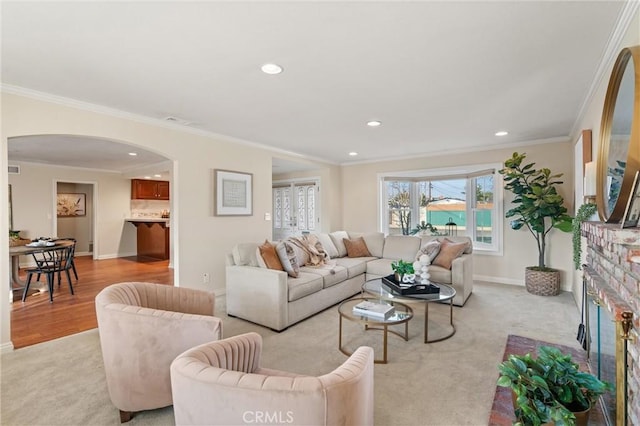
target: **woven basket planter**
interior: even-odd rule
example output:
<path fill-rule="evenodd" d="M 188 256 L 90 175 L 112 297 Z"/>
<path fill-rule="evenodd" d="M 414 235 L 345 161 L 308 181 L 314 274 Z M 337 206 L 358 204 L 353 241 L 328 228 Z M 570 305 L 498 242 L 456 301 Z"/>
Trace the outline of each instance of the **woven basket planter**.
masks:
<path fill-rule="evenodd" d="M 534 295 L 547 296 L 554 296 L 559 294 L 560 290 L 560 271 L 557 270 L 543 271 L 536 270 L 531 267 L 527 267 L 525 273 L 525 283 L 527 291 Z"/>
<path fill-rule="evenodd" d="M 31 240 L 30 239 L 26 239 L 18 238 L 19 239 L 13 238 L 9 238 L 9 245 L 10 247 L 23 246 L 31 242 Z"/>

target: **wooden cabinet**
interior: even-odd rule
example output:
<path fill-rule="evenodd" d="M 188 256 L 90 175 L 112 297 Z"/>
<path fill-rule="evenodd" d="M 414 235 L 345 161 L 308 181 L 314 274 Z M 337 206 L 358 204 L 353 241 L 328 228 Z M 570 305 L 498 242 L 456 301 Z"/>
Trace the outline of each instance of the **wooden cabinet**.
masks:
<path fill-rule="evenodd" d="M 169 259 L 170 253 L 170 230 L 167 226 L 167 222 L 130 222 L 137 227 L 137 255 L 140 256 L 164 260 Z"/>
<path fill-rule="evenodd" d="M 170 200 L 170 190 L 168 181 L 163 181 L 140 179 L 132 179 L 131 184 L 131 198 L 134 199 L 159 200 Z"/>

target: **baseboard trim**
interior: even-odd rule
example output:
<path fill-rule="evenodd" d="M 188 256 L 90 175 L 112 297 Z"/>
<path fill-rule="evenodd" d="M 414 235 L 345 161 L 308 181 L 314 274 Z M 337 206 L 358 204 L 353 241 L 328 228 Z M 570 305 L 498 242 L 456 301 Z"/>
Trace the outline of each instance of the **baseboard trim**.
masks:
<path fill-rule="evenodd" d="M 473 278 L 475 282 L 476 281 L 482 281 L 494 283 L 505 284 L 519 286 L 523 286 L 525 285 L 523 280 L 511 279 L 512 278 L 499 277 L 480 275 L 476 275 L 474 274 Z"/>
<path fill-rule="evenodd" d="M 126 257 L 137 256 L 137 252 L 130 252 L 128 253 L 121 253 L 111 254 L 101 255 L 97 257 L 98 260 L 113 259 L 122 257 Z"/>
<path fill-rule="evenodd" d="M 488 276 L 480 275 L 474 275 L 473 277 L 474 281 L 480 281 L 494 283 L 510 285 L 516 286 L 525 287 L 524 280 L 508 279 L 510 278 Z M 563 291 L 569 292 L 573 292 L 571 285 L 571 283 L 563 283 L 560 288 Z"/>
<path fill-rule="evenodd" d="M 8 353 L 13 352 L 14 348 L 12 342 L 8 342 L 0 345 L 0 354 Z"/>

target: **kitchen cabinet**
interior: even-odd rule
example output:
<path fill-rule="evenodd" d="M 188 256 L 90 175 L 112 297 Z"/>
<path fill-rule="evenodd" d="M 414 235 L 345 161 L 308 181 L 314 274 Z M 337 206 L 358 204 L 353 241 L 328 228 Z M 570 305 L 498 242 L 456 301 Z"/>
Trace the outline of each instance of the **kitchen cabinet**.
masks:
<path fill-rule="evenodd" d="M 137 255 L 162 260 L 169 259 L 170 253 L 170 231 L 168 220 L 155 220 L 133 219 L 126 220 L 131 223 L 136 227 L 137 235 Z"/>
<path fill-rule="evenodd" d="M 131 198 L 134 199 L 157 200 L 170 200 L 170 189 L 168 181 L 162 181 L 142 179 L 131 179 Z"/>

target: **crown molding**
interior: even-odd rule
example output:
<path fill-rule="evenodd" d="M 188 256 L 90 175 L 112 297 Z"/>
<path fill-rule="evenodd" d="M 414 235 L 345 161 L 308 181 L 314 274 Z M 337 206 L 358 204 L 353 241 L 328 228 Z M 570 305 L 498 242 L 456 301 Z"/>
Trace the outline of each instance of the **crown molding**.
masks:
<path fill-rule="evenodd" d="M 632 0 L 626 2 L 617 19 L 613 30 L 610 36 L 598 67 L 595 72 L 590 86 L 580 108 L 570 134 L 571 138 L 576 140 L 578 134 L 582 129 L 580 128 L 586 111 L 593 100 L 594 96 L 604 77 L 608 75 L 608 71 L 612 68 L 621 48 L 622 41 L 632 21 L 640 6 L 640 0 Z"/>
<path fill-rule="evenodd" d="M 502 144 L 486 145 L 479 147 L 474 147 L 446 150 L 433 151 L 428 153 L 424 153 L 394 157 L 386 157 L 382 159 L 368 160 L 341 163 L 340 165 L 345 167 L 352 166 L 387 162 L 392 161 L 398 161 L 447 155 L 456 154 L 461 154 L 492 150 L 517 148 L 517 147 L 537 145 L 548 144 L 553 144 L 569 142 L 571 140 L 568 135 L 567 136 L 559 137 L 536 140 L 515 142 L 507 144 Z"/>
<path fill-rule="evenodd" d="M 312 161 L 332 165 L 338 165 L 338 163 L 329 161 L 318 157 L 309 156 L 259 143 L 212 132 L 183 125 L 177 124 L 160 119 L 132 113 L 125 111 L 101 105 L 74 99 L 13 85 L 2 83 L 0 86 L 0 92 L 3 93 L 25 97 L 44 102 L 52 103 L 63 106 L 113 117 L 133 121 L 152 126 L 165 128 L 176 131 L 214 139 L 224 142 L 237 144 L 270 151 L 277 154 L 286 155 L 290 157 Z"/>

